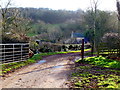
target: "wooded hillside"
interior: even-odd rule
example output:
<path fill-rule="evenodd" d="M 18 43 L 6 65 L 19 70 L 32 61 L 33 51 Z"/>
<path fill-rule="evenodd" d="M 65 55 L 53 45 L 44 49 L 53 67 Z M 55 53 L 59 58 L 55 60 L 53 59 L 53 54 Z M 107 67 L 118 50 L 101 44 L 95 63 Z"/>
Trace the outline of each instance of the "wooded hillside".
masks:
<path fill-rule="evenodd" d="M 10 8 L 9 8 L 7 13 L 6 11 L 6 17 L 8 18 L 6 24 L 9 24 L 8 22 L 11 22 L 12 26 L 13 26 L 12 32 L 13 31 L 22 33 L 21 32 L 21 30 L 28 36 L 32 37 L 33 35 L 37 39 L 45 40 L 53 42 L 58 42 L 60 41 L 63 42 L 65 38 L 66 39 L 70 38 L 72 30 L 73 31 L 74 31 L 82 34 L 89 38 L 92 42 L 94 26 L 94 17 L 93 17 L 95 13 L 91 10 L 84 11 L 80 10 L 80 9 L 76 11 L 58 10 L 54 10 L 47 8 L 38 8 L 40 9 L 34 8 Z M 106 11 L 97 10 L 96 17 L 96 22 L 95 26 L 97 27 L 96 30 L 96 35 L 98 39 L 97 38 L 98 42 L 100 38 L 103 37 L 104 34 L 110 32 L 118 32 L 118 26 L 117 14 L 116 12 L 112 12 Z M 10 12 L 16 10 L 19 13 L 18 17 L 16 13 L 16 16 L 17 18 L 10 19 L 15 12 Z M 9 26 L 10 29 L 11 27 L 10 24 Z M 15 27 L 16 27 L 16 29 L 14 28 L 13 27 Z M 19 21 L 19 22 L 17 21 L 18 19 Z M 13 21 L 14 24 L 12 24 Z M 18 28 L 19 26 L 19 30 Z M 5 31 L 7 31 L 6 29 Z M 18 26 L 15 26 L 16 25 Z"/>
<path fill-rule="evenodd" d="M 38 9 L 32 8 L 20 8 L 21 13 L 22 13 L 24 18 L 29 18 L 31 21 L 31 26 L 32 28 L 29 34 L 27 35 L 35 34 L 39 35 L 41 39 L 43 37 L 47 39 L 54 40 L 66 38 L 69 38 L 72 31 L 78 32 L 84 34 L 88 37 L 93 33 L 91 33 L 93 30 L 93 19 L 94 21 L 93 14 L 95 13 L 90 10 L 85 11 L 79 10 L 75 11 L 57 10 L 53 10 L 46 8 L 47 9 L 43 8 Z M 103 11 L 97 10 L 96 27 L 97 27 L 96 30 L 97 37 L 101 37 L 105 34 L 103 33 L 112 32 L 117 32 L 117 13 L 113 12 Z"/>

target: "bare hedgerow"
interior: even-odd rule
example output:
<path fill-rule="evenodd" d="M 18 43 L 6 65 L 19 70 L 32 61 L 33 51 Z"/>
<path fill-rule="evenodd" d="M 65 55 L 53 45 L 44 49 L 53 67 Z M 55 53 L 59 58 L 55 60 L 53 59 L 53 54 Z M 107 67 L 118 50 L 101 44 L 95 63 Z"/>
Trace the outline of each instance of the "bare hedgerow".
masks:
<path fill-rule="evenodd" d="M 107 33 L 103 36 L 102 41 L 102 42 L 106 44 L 106 46 L 110 49 L 116 49 L 114 48 L 119 49 L 120 49 L 119 45 L 120 47 L 120 38 L 118 34 L 119 33 Z"/>

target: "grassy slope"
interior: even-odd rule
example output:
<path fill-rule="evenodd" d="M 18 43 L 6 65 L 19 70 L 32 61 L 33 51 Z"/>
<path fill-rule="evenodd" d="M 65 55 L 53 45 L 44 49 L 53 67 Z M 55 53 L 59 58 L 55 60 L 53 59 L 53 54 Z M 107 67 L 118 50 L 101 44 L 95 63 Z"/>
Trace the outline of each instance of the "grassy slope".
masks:
<path fill-rule="evenodd" d="M 78 60 L 79 64 L 78 62 L 77 65 L 75 69 L 75 71 L 76 72 L 72 73 L 72 77 L 71 81 L 72 85 L 71 86 L 75 88 L 120 88 L 120 62 L 118 61 L 116 61 L 104 58 L 105 57 L 89 57 L 84 60 L 85 61 Z"/>

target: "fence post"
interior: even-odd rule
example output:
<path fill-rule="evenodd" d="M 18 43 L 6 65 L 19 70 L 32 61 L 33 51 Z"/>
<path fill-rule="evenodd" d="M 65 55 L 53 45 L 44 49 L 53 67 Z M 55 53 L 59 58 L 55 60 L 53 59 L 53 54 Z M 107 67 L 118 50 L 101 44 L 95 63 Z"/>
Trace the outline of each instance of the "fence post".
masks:
<path fill-rule="evenodd" d="M 14 61 L 14 49 L 15 51 L 14 47 L 14 43 L 13 46 L 13 63 Z"/>
<path fill-rule="evenodd" d="M 4 46 L 4 63 L 5 61 L 5 44 Z"/>
<path fill-rule="evenodd" d="M 3 55 L 2 51 L 3 53 L 2 49 L 3 51 L 1 44 L 0 46 L 0 50 L 1 48 L 0 53 L 0 64 L 2 64 L 2 58 L 3 60 L 2 53 Z"/>
<path fill-rule="evenodd" d="M 83 61 L 84 58 L 84 39 L 82 39 L 82 43 L 81 52 L 81 57 Z"/>
<path fill-rule="evenodd" d="M 22 53 L 23 45 L 21 45 L 21 62 L 22 60 Z"/>

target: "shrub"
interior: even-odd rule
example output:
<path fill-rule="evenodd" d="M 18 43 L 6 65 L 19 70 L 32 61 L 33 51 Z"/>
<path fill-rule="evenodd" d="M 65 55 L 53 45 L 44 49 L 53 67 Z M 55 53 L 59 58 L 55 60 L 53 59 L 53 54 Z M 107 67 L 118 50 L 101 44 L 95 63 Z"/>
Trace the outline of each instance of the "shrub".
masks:
<path fill-rule="evenodd" d="M 71 44 L 68 49 L 70 50 L 74 50 L 72 49 L 74 48 Z"/>
<path fill-rule="evenodd" d="M 62 48 L 65 52 L 67 47 L 65 45 L 64 44 L 62 47 Z"/>
<path fill-rule="evenodd" d="M 118 34 L 119 33 L 107 33 L 103 36 L 102 40 L 103 44 L 104 42 L 107 48 L 108 47 L 110 49 L 120 49 L 119 47 L 120 43 L 120 38 Z"/>
<path fill-rule="evenodd" d="M 2 36 L 2 43 L 22 43 L 29 42 L 29 37 L 24 34 L 17 33 L 13 34 L 11 34 L 9 35 L 10 34 L 6 35 L 8 34 L 3 33 Z"/>

